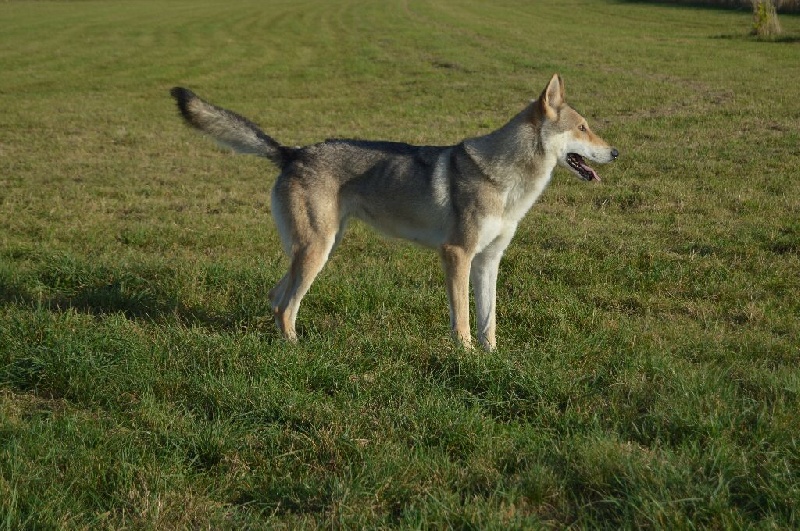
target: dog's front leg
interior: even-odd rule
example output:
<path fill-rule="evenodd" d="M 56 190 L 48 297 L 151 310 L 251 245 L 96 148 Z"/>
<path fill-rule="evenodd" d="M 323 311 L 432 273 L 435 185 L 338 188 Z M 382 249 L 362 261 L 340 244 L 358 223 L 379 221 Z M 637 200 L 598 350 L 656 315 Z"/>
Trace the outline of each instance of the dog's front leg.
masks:
<path fill-rule="evenodd" d="M 484 253 L 476 256 L 473 261 L 470 275 L 476 302 L 476 313 L 477 335 L 481 346 L 487 350 L 493 350 L 496 345 L 496 285 L 501 255 L 488 255 Z"/>
<path fill-rule="evenodd" d="M 450 317 L 451 331 L 455 340 L 465 348 L 471 348 L 471 339 L 469 327 L 469 282 L 471 262 L 471 257 L 464 248 L 456 245 L 445 244 L 440 248 L 440 253 L 444 270 L 450 311 Z"/>
<path fill-rule="evenodd" d="M 496 346 L 496 286 L 500 261 L 515 232 L 516 224 L 505 229 L 493 242 L 473 258 L 470 277 L 475 296 L 476 304 L 477 335 L 482 347 L 488 350 L 493 350 Z"/>

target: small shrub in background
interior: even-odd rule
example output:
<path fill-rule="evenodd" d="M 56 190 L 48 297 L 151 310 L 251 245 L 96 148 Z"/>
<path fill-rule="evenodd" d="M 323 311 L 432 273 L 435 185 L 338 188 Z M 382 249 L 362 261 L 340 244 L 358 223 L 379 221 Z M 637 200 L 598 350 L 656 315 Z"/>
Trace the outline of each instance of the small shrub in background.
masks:
<path fill-rule="evenodd" d="M 753 6 L 753 27 L 751 33 L 761 38 L 772 37 L 781 33 L 781 27 L 777 17 L 777 8 L 775 0 L 752 0 Z"/>

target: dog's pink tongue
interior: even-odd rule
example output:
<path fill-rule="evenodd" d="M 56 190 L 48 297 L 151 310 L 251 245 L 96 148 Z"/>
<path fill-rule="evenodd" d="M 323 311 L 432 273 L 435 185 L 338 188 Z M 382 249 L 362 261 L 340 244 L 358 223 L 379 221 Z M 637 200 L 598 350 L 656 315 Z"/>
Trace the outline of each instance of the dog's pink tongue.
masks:
<path fill-rule="evenodd" d="M 591 173 L 592 177 L 589 181 L 596 181 L 600 183 L 601 179 L 599 175 L 592 167 L 588 166 L 585 162 L 581 161 L 581 166 L 582 164 L 583 169 Z"/>

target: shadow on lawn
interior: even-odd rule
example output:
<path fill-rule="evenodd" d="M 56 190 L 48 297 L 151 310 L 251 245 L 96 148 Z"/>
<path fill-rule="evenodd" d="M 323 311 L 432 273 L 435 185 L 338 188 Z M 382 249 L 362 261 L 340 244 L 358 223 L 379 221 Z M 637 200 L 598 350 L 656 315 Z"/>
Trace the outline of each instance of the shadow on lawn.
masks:
<path fill-rule="evenodd" d="M 709 9 L 733 11 L 752 12 L 753 8 L 750 0 L 617 0 L 617 3 L 648 4 L 655 4 L 667 7 Z M 794 0 L 792 1 L 777 2 L 780 4 L 778 10 L 778 14 L 800 13 L 800 1 Z"/>
<path fill-rule="evenodd" d="M 800 42 L 800 35 L 784 34 L 771 37 L 759 37 L 749 34 L 721 34 L 710 37 L 713 39 L 730 40 L 743 40 L 756 42 L 779 43 L 784 43 L 791 44 Z"/>
<path fill-rule="evenodd" d="M 0 306 L 19 305 L 54 312 L 75 311 L 99 316 L 122 313 L 127 319 L 157 322 L 175 322 L 188 326 L 199 326 L 217 331 L 227 331 L 264 326 L 266 320 L 271 324 L 269 307 L 256 304 L 256 294 L 248 294 L 254 299 L 245 304 L 228 303 L 218 311 L 211 310 L 200 304 L 187 304 L 177 291 L 135 272 L 123 272 L 120 278 L 94 278 L 78 280 L 45 273 L 38 276 L 35 290 L 0 276 Z M 227 294 L 230 300 L 244 299 L 247 286 L 236 292 Z"/>

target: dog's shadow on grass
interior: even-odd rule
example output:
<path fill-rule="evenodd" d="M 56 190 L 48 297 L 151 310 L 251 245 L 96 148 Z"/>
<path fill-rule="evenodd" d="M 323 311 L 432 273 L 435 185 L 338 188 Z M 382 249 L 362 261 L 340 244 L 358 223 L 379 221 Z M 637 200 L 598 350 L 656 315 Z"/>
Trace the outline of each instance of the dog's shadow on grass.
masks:
<path fill-rule="evenodd" d="M 189 304 L 178 294 L 153 283 L 131 286 L 122 281 L 97 282 L 57 289 L 59 282 L 53 282 L 54 286 L 42 286 L 36 290 L 0 278 L 0 307 L 13 305 L 57 313 L 74 311 L 100 317 L 115 314 L 123 314 L 127 319 L 163 323 L 174 323 L 186 326 L 198 326 L 215 331 L 233 331 L 247 329 L 272 329 L 269 308 L 235 305 L 215 311 L 200 304 Z M 240 292 L 228 295 L 233 298 L 241 297 Z"/>

